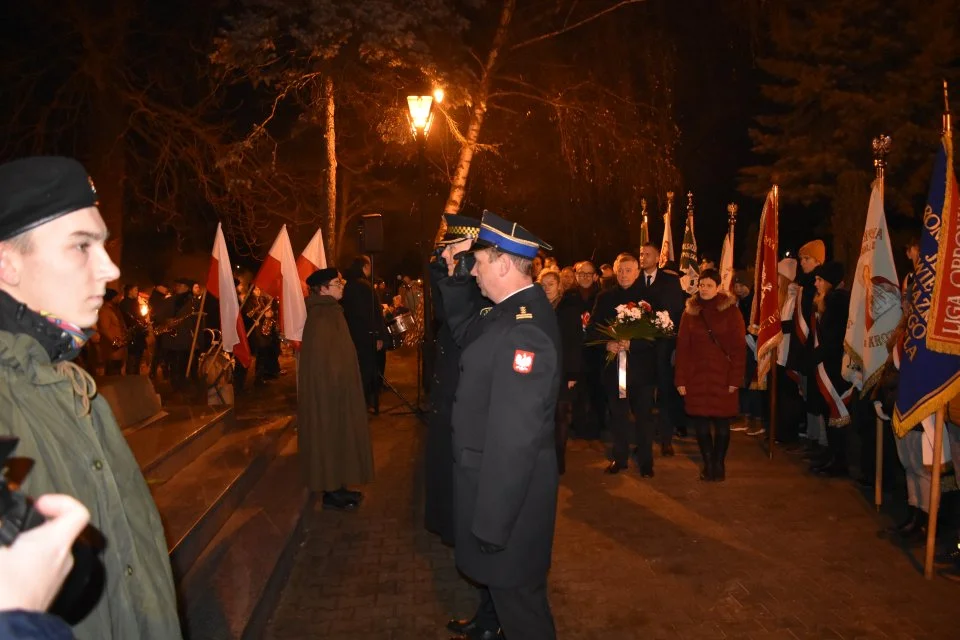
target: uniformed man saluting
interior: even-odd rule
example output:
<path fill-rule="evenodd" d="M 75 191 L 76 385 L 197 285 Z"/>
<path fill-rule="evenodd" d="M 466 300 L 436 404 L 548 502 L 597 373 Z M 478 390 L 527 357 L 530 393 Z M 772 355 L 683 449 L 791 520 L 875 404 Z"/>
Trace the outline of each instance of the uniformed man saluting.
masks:
<path fill-rule="evenodd" d="M 555 314 L 543 291 L 532 283 L 531 261 L 540 248 L 552 249 L 528 231 L 489 212 L 484 212 L 478 239 L 474 245 L 476 260 L 472 271 L 483 294 L 496 305 L 480 319 L 460 358 L 461 372 L 452 414 L 456 515 L 456 559 L 459 569 L 468 577 L 488 588 L 505 636 L 512 639 L 547 640 L 556 636 L 547 596 L 546 579 L 550 564 L 555 521 L 558 483 L 557 459 L 554 442 L 554 415 L 560 381 L 560 336 Z"/>

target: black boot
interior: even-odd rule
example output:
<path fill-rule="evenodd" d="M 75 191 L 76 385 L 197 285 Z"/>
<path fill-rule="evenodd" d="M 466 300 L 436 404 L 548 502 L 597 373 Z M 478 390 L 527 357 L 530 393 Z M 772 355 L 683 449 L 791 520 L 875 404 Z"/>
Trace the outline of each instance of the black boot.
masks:
<path fill-rule="evenodd" d="M 925 544 L 927 537 L 928 513 L 918 509 L 918 516 L 910 526 L 900 531 L 899 534 L 904 543 L 913 546 Z"/>
<path fill-rule="evenodd" d="M 715 481 L 725 481 L 725 459 L 730 441 L 730 429 L 728 421 L 717 421 L 715 425 L 716 434 L 714 440 L 713 460 L 714 474 Z"/>
<path fill-rule="evenodd" d="M 920 515 L 920 509 L 914 506 L 909 506 L 907 516 L 902 522 L 884 529 L 883 533 L 887 535 L 900 535 L 916 526 L 916 522 Z"/>
<path fill-rule="evenodd" d="M 848 427 L 829 427 L 828 425 L 827 430 L 828 447 L 830 454 L 830 459 L 828 463 L 813 468 L 814 472 L 820 475 L 831 477 L 842 477 L 848 475 L 847 458 L 847 449 Z"/>
<path fill-rule="evenodd" d="M 695 424 L 696 434 L 697 441 L 703 463 L 702 469 L 700 473 L 700 480 L 705 481 L 711 481 L 714 479 L 713 458 L 714 445 L 710 430 L 710 422 L 698 420 Z"/>

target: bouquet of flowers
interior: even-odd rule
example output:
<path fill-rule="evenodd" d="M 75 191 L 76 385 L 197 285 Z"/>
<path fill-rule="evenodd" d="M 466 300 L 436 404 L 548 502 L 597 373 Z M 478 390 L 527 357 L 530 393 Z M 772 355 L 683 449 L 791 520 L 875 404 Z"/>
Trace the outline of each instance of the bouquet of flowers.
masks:
<path fill-rule="evenodd" d="M 631 302 L 616 306 L 616 316 L 610 324 L 598 326 L 598 332 L 608 339 L 588 343 L 592 345 L 601 345 L 611 340 L 615 341 L 640 339 L 645 340 L 652 340 L 673 336 L 675 332 L 674 324 L 667 311 L 660 311 L 654 312 L 647 301 Z M 617 353 L 606 351 L 606 358 L 608 364 L 617 358 Z"/>

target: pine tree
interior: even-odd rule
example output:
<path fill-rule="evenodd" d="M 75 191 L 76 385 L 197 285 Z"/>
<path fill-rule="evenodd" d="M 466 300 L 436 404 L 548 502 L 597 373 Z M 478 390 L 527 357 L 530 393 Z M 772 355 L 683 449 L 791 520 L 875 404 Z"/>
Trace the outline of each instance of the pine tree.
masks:
<path fill-rule="evenodd" d="M 757 127 L 749 132 L 762 163 L 742 170 L 740 191 L 761 198 L 773 182 L 780 184 L 783 201 L 829 207 L 837 257 L 856 262 L 872 177 L 871 139 L 882 133 L 892 136 L 893 146 L 887 171 L 887 211 L 918 215 L 929 176 L 932 153 L 939 136 L 943 103 L 941 96 L 942 79 L 960 81 L 960 59 L 957 46 L 960 24 L 956 3 L 950 0 L 916 3 L 911 0 L 812 0 L 773 9 L 768 17 L 768 53 L 757 61 L 770 80 L 761 88 L 770 105 L 767 113 L 756 118 Z"/>

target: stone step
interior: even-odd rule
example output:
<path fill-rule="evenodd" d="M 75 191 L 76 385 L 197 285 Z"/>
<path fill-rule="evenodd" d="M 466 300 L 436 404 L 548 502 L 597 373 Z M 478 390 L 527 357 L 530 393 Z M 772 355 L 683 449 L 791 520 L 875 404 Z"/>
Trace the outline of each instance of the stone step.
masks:
<path fill-rule="evenodd" d="M 243 421 L 227 433 L 164 484 L 152 486 L 153 495 L 163 521 L 175 578 L 185 575 L 201 553 L 263 474 L 292 433 L 293 416 L 284 416 L 266 421 Z"/>
<path fill-rule="evenodd" d="M 147 480 L 151 485 L 162 484 L 171 478 L 217 442 L 220 438 L 234 423 L 234 411 L 231 407 L 175 406 L 165 408 L 167 415 L 138 428 L 132 428 L 125 431 L 125 437 Z"/>
<path fill-rule="evenodd" d="M 180 582 L 184 635 L 189 640 L 226 640 L 261 637 L 263 629 L 273 610 L 291 568 L 294 552 L 302 539 L 302 518 L 312 501 L 301 480 L 296 441 L 292 429 L 287 429 L 282 439 L 284 446 L 277 456 Z"/>

